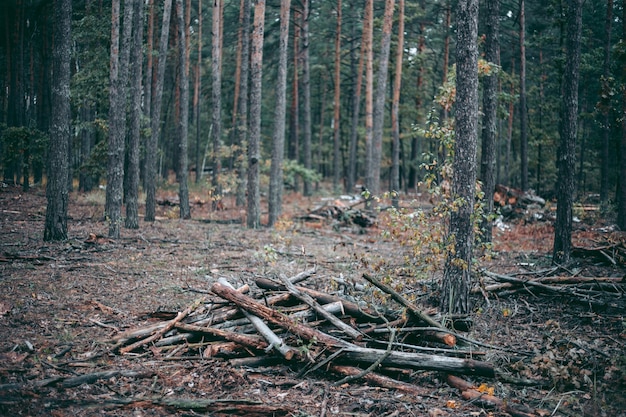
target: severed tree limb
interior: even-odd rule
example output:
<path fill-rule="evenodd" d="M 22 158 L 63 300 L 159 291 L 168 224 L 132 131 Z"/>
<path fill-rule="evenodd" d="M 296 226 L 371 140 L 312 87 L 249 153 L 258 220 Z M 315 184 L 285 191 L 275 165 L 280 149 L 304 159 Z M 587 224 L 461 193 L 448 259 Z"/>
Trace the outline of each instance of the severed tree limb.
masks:
<path fill-rule="evenodd" d="M 315 310 L 319 314 L 336 327 L 338 328 L 351 338 L 358 341 L 361 340 L 363 335 L 358 331 L 346 324 L 334 315 L 328 312 L 309 295 L 300 291 L 285 277 L 280 277 L 289 292 Z"/>
<path fill-rule="evenodd" d="M 361 378 L 365 376 L 380 365 L 390 354 L 392 349 L 395 338 L 395 332 L 392 328 L 392 332 L 390 334 L 388 345 L 384 355 L 381 356 L 366 369 L 361 371 L 354 375 L 347 376 L 341 380 L 334 383 L 333 386 L 338 386 L 344 383 L 352 381 Z"/>
<path fill-rule="evenodd" d="M 296 353 L 295 349 L 289 346 L 278 336 L 260 319 L 256 313 L 248 311 L 242 308 L 243 313 L 247 317 L 257 330 L 268 342 L 270 346 L 268 346 L 275 349 L 287 360 L 291 360 Z M 224 279 L 220 278 L 220 280 L 212 286 L 211 291 L 217 294 L 215 288 L 217 286 L 221 288 L 227 289 L 230 294 L 236 294 L 241 297 L 250 298 L 238 292 Z M 224 298 L 229 299 L 221 294 L 218 294 Z"/>
<path fill-rule="evenodd" d="M 420 388 L 415 385 L 400 381 L 374 372 L 370 372 L 361 376 L 364 380 L 371 384 L 385 388 L 401 391 L 410 395 L 421 396 L 430 396 L 430 391 Z M 362 373 L 362 369 L 356 367 L 339 365 L 331 365 L 330 370 L 337 373 L 348 376 L 356 376 Z"/>
<path fill-rule="evenodd" d="M 368 274 L 363 274 L 363 278 L 384 292 L 388 294 L 397 302 L 406 308 L 416 318 L 423 321 L 431 326 L 443 329 L 448 330 L 446 327 L 418 309 L 415 305 L 410 302 L 392 288 L 373 277 Z"/>
<path fill-rule="evenodd" d="M 242 309 L 273 323 L 293 333 L 306 340 L 314 340 L 325 345 L 333 347 L 340 347 L 350 345 L 348 342 L 329 335 L 318 330 L 294 321 L 291 317 L 276 311 L 266 306 L 247 296 L 238 293 L 220 282 L 212 284 L 211 291 L 216 294 L 234 303 Z"/>
<path fill-rule="evenodd" d="M 514 406 L 495 396 L 482 392 L 477 389 L 470 383 L 456 376 L 448 375 L 447 377 L 447 381 L 449 385 L 460 390 L 461 391 L 461 395 L 465 400 L 475 402 L 479 407 L 490 408 L 498 408 L 507 413 L 513 417 L 537 417 L 551 414 L 547 411 L 543 410 L 533 410 L 523 406 Z"/>
<path fill-rule="evenodd" d="M 393 351 L 387 354 L 386 350 L 360 347 L 353 345 L 344 348 L 341 358 L 349 361 L 365 363 L 371 363 L 376 362 L 382 355 L 387 355 L 381 364 L 385 366 L 393 366 L 401 368 L 409 367 L 415 369 L 442 371 L 461 374 L 469 374 L 482 376 L 491 378 L 495 377 L 496 373 L 492 364 L 471 359 L 458 358 L 439 355 L 433 355 L 421 353 L 409 352 Z"/>
<path fill-rule="evenodd" d="M 200 300 L 189 306 L 182 312 L 179 312 L 176 318 L 169 321 L 166 325 L 151 336 L 144 339 L 138 341 L 126 347 L 120 348 L 120 353 L 124 354 L 129 353 L 138 348 L 142 346 L 152 342 L 162 337 L 166 333 L 170 330 L 175 327 L 176 324 L 182 320 L 198 307 L 203 300 Z"/>
<path fill-rule="evenodd" d="M 196 333 L 207 334 L 214 336 L 220 337 L 226 340 L 237 343 L 246 347 L 261 350 L 267 349 L 268 345 L 265 340 L 254 336 L 241 334 L 234 332 L 209 327 L 205 327 L 181 323 L 177 323 L 176 328 L 184 331 Z"/>
<path fill-rule="evenodd" d="M 298 290 L 311 296 L 321 304 L 327 304 L 339 301 L 343 304 L 344 311 L 348 314 L 353 317 L 362 319 L 368 322 L 383 323 L 385 322 L 380 315 L 375 312 L 362 308 L 355 303 L 346 300 L 336 296 L 300 286 L 295 286 Z M 276 291 L 285 291 L 286 287 L 283 285 L 268 279 L 262 278 L 258 278 L 255 282 L 258 287 L 262 289 Z"/>

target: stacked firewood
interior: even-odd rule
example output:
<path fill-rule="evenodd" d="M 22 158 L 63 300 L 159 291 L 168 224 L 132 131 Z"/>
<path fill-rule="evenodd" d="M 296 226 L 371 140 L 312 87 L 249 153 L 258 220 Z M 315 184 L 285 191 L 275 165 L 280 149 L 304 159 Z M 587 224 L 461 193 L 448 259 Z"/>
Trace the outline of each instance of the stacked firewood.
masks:
<path fill-rule="evenodd" d="M 375 223 L 375 216 L 371 211 L 359 209 L 356 207 L 365 203 L 365 200 L 358 198 L 353 198 L 349 197 L 343 198 L 339 198 L 324 202 L 320 205 L 314 208 L 305 214 L 299 216 L 299 219 L 309 222 L 315 222 L 322 223 L 330 221 L 334 221 L 337 225 L 344 226 L 356 225 L 362 227 L 372 227 Z"/>
<path fill-rule="evenodd" d="M 301 376 L 318 371 L 342 377 L 334 383 L 339 385 L 355 379 L 361 379 L 369 383 L 418 395 L 424 394 L 424 390 L 408 382 L 412 370 L 427 370 L 459 375 L 463 374 L 478 377 L 493 378 L 500 374 L 491 363 L 478 359 L 487 354 L 476 349 L 476 345 L 485 346 L 449 330 L 387 285 L 368 275 L 363 277 L 401 306 L 404 310 L 374 308 L 297 284 L 315 273 L 309 269 L 291 278 L 281 277 L 280 281 L 260 278 L 255 281 L 258 290 L 253 290 L 247 285 L 235 289 L 226 279 L 220 279 L 211 286 L 212 296 L 207 296 L 168 319 L 149 326 L 121 333 L 112 339 L 113 346 L 111 350 L 120 354 L 149 355 L 165 358 L 220 358 L 234 365 L 258 366 L 274 363 L 289 363 L 292 368 L 299 368 Z M 462 391 L 470 392 L 470 383 L 451 378 L 448 382 Z M 491 406 L 504 407 L 503 403 L 495 401 Z"/>

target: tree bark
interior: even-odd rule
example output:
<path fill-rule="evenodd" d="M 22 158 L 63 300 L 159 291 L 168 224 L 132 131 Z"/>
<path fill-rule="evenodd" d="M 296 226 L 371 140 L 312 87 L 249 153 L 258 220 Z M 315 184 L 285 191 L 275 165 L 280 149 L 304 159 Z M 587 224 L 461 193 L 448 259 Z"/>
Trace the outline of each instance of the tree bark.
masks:
<path fill-rule="evenodd" d="M 609 153 L 611 129 L 611 120 L 610 116 L 611 106 L 611 100 L 603 97 L 612 97 L 609 93 L 611 87 L 609 79 L 611 75 L 611 41 L 613 14 L 613 0 L 607 0 L 607 13 L 605 23 L 605 38 L 602 86 L 602 95 L 599 105 L 602 116 L 602 135 L 601 158 L 600 199 L 602 210 L 608 209 L 609 179 Z"/>
<path fill-rule="evenodd" d="M 352 99 L 352 119 L 350 137 L 349 152 L 348 173 L 345 191 L 350 194 L 354 193 L 354 188 L 357 178 L 357 172 L 358 128 L 360 112 L 360 108 L 363 74 L 363 69 L 365 57 L 365 38 L 368 31 L 368 25 L 369 21 L 363 18 L 363 31 L 360 52 L 360 56 L 356 70 L 356 74 L 353 74 L 353 79 L 356 79 Z M 354 64 L 355 58 L 353 57 L 355 48 L 351 48 L 352 64 L 353 72 L 355 67 Z M 353 23 L 357 19 L 351 19 Z M 352 27 L 354 33 L 354 23 Z"/>
<path fill-rule="evenodd" d="M 185 23 L 183 0 L 176 0 L 176 5 L 179 35 L 179 45 L 180 97 L 179 142 L 179 152 L 178 171 L 180 216 L 181 219 L 191 219 L 189 198 L 188 179 L 188 132 L 189 110 L 189 87 L 188 76 L 189 70 L 188 63 L 189 59 L 188 52 L 187 37 L 188 27 Z"/>
<path fill-rule="evenodd" d="M 399 159 L 400 155 L 400 144 L 399 108 L 403 62 L 404 34 L 404 0 L 399 0 L 398 33 L 398 39 L 397 43 L 395 75 L 393 88 L 392 109 L 391 117 L 393 144 L 392 147 L 392 162 L 391 183 L 392 205 L 397 209 L 399 205 L 400 179 Z"/>
<path fill-rule="evenodd" d="M 365 74 L 365 152 L 366 150 L 365 163 L 366 176 L 365 187 L 368 189 L 368 193 L 372 193 L 370 188 L 372 179 L 370 172 L 373 162 L 373 71 L 373 0 L 367 0 L 363 24 L 364 32 L 363 47 L 365 51 L 365 61 L 366 63 Z"/>
<path fill-rule="evenodd" d="M 283 164 L 285 133 L 286 95 L 288 42 L 290 10 L 290 0 L 281 0 L 280 17 L 279 58 L 278 70 L 276 82 L 275 115 L 274 113 L 274 129 L 272 141 L 272 149 L 269 194 L 269 211 L 268 226 L 273 226 L 276 222 L 281 213 L 282 209 L 283 173 Z"/>
<path fill-rule="evenodd" d="M 195 169 L 196 167 L 195 183 L 198 184 L 203 175 L 202 161 L 204 157 L 201 153 L 201 130 L 200 117 L 201 111 L 200 94 L 202 86 L 202 79 L 201 75 L 202 67 L 202 48 L 203 44 L 202 31 L 202 1 L 198 1 L 198 19 L 197 59 L 194 74 L 194 93 L 192 101 L 193 103 L 193 118 L 196 125 L 195 152 Z M 236 118 L 236 109 L 233 117 Z"/>
<path fill-rule="evenodd" d="M 519 77 L 520 87 L 520 110 L 520 159 L 521 181 L 521 189 L 524 191 L 528 190 L 528 113 L 526 87 L 526 62 L 525 39 L 525 0 L 520 0 L 519 22 L 520 28 L 519 34 L 520 52 L 520 72 Z"/>
<path fill-rule="evenodd" d="M 302 47 L 301 55 L 302 57 L 302 83 L 303 105 L 303 131 L 304 129 L 303 158 L 304 166 L 307 170 L 312 168 L 312 131 L 311 108 L 310 70 L 309 28 L 310 10 L 310 0 L 303 0 L 302 23 L 301 31 Z M 308 197 L 313 193 L 310 179 L 305 177 L 303 184 L 303 194 Z"/>
<path fill-rule="evenodd" d="M 460 0 L 456 9 L 457 27 L 457 42 L 456 55 L 457 73 L 456 86 L 457 92 L 455 110 L 455 142 L 454 149 L 452 195 L 455 203 L 451 209 L 449 230 L 447 237 L 449 248 L 446 254 L 441 302 L 442 310 L 447 313 L 456 314 L 466 314 L 470 312 L 469 299 L 469 292 L 471 285 L 471 265 L 473 241 L 473 218 L 476 180 L 476 156 L 478 109 L 478 81 L 477 62 L 478 58 L 477 39 L 478 0 Z"/>
<path fill-rule="evenodd" d="M 617 223 L 621 230 L 626 230 L 626 144 L 626 53 L 622 53 L 620 64 L 621 68 L 622 93 L 621 126 L 620 149 L 620 180 L 618 185 L 617 194 L 618 210 L 617 219 Z M 626 0 L 622 2 L 622 38 L 626 40 Z"/>
<path fill-rule="evenodd" d="M 156 83 L 152 99 L 151 122 L 151 135 L 147 144 L 146 151 L 146 211 L 144 221 L 154 221 L 156 208 L 156 187 L 157 165 L 157 150 L 161 127 L 161 115 L 163 88 L 167 54 L 171 13 L 172 0 L 164 0 L 164 4 L 158 57 Z"/>
<path fill-rule="evenodd" d="M 67 180 L 69 168 L 68 145 L 70 137 L 70 123 L 71 119 L 70 106 L 70 70 L 71 48 L 71 26 L 72 4 L 71 0 L 56 0 L 54 7 L 54 46 L 52 63 L 53 67 L 52 86 L 52 111 L 50 127 L 48 183 L 46 189 L 47 205 L 44 232 L 44 241 L 67 240 L 67 215 L 69 195 Z"/>
<path fill-rule="evenodd" d="M 265 0 L 255 0 L 254 7 L 254 18 L 251 51 L 251 66 L 250 117 L 250 125 L 249 129 L 250 133 L 248 147 L 247 222 L 247 227 L 255 229 L 260 227 L 260 201 L 259 178 L 261 120 L 262 78 L 263 49 L 264 35 Z"/>
<path fill-rule="evenodd" d="M 367 168 L 368 174 L 368 181 L 367 188 L 373 196 L 377 196 L 381 193 L 380 184 L 380 178 L 382 154 L 383 130 L 384 123 L 385 103 L 387 95 L 387 87 L 388 69 L 392 27 L 395 0 L 386 0 L 382 31 L 381 50 L 379 56 L 379 66 L 378 70 L 373 115 L 372 158 L 371 165 Z"/>
<path fill-rule="evenodd" d="M 139 223 L 138 204 L 139 182 L 139 158 L 141 134 L 141 120 L 142 112 L 141 105 L 143 49 L 144 6 L 142 0 L 133 0 L 134 13 L 133 11 L 133 27 L 134 31 L 132 40 L 133 60 L 134 64 L 132 70 L 130 87 L 131 103 L 131 122 L 129 135 L 128 152 L 128 165 L 127 182 L 125 227 L 131 229 L 139 229 Z"/>
<path fill-rule="evenodd" d="M 580 53 L 580 46 L 582 26 L 582 0 L 568 0 L 567 21 L 566 62 L 563 83 L 562 117 L 560 129 L 560 140 L 557 155 L 558 178 L 557 183 L 557 205 L 553 254 L 553 263 L 558 264 L 568 264 L 570 260 L 572 245 L 571 241 L 573 208 L 573 199 L 575 192 L 575 175 L 576 143 L 578 123 L 578 92 Z"/>
<path fill-rule="evenodd" d="M 246 179 L 246 163 L 244 155 L 244 151 L 248 143 L 248 93 L 249 81 L 248 77 L 249 73 L 250 27 L 250 1 L 246 0 L 241 0 L 239 20 L 240 24 L 238 54 L 238 75 L 237 80 L 239 83 L 240 89 L 238 97 L 236 129 L 235 166 L 237 177 L 236 200 L 236 206 L 241 208 L 245 203 Z"/>
<path fill-rule="evenodd" d="M 133 13 L 133 8 L 130 0 L 124 0 L 123 32 L 120 43 L 120 0 L 114 0 L 112 6 L 112 32 L 111 55 L 109 125 L 106 199 L 105 211 L 109 227 L 108 237 L 119 238 L 122 218 L 121 214 L 123 198 L 124 160 L 125 151 L 126 115 L 128 73 Z"/>
<path fill-rule="evenodd" d="M 342 0 L 337 0 L 337 19 L 335 39 L 335 66 L 334 81 L 335 93 L 334 97 L 333 134 L 333 189 L 335 194 L 338 194 L 340 190 L 340 182 L 343 175 L 341 152 L 340 120 L 341 76 L 341 39 L 342 17 Z"/>
<path fill-rule="evenodd" d="M 483 112 L 481 166 L 481 175 L 484 197 L 483 201 L 484 207 L 484 217 L 481 225 L 482 237 L 485 242 L 492 242 L 492 223 L 488 218 L 493 212 L 493 195 L 495 187 L 496 170 L 497 116 L 498 96 L 497 98 L 498 77 L 495 71 L 483 77 Z M 486 0 L 486 26 L 485 59 L 494 65 L 499 65 L 499 30 L 500 0 Z"/>
<path fill-rule="evenodd" d="M 222 127 L 221 106 L 221 79 L 222 65 L 221 58 L 222 54 L 221 47 L 222 41 L 221 24 L 222 20 L 221 11 L 221 0 L 214 0 L 212 10 L 212 90 L 212 140 L 213 148 L 212 157 L 213 161 L 211 182 L 213 199 L 212 204 L 214 209 L 216 208 L 218 201 L 221 197 L 221 188 L 219 182 L 219 177 L 221 169 L 220 146 Z"/>

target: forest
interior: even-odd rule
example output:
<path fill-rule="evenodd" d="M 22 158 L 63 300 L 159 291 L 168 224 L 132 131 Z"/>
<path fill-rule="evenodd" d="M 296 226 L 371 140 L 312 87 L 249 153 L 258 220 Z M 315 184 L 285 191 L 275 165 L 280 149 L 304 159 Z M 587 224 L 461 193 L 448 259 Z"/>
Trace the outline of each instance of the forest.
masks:
<path fill-rule="evenodd" d="M 612 0 L 335 0 L 3 0 L 0 5 L 0 225 L 0 337 L 0 415 L 120 415 L 130 410 L 148 415 L 364 415 L 620 416 L 626 406 L 626 280 L 626 67 L 626 4 Z"/>

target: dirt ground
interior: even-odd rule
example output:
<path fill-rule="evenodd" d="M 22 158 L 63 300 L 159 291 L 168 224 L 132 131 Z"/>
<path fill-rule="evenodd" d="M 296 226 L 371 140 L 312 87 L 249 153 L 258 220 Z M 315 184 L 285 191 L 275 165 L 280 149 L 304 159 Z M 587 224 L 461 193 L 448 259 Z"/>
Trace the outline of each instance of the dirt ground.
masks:
<path fill-rule="evenodd" d="M 502 409 L 483 409 L 480 404 L 464 399 L 439 372 L 413 370 L 404 374 L 405 380 L 419 388 L 423 395 L 412 395 L 355 381 L 338 386 L 332 384 L 341 378 L 322 369 L 300 378 L 298 364 L 275 363 L 259 367 L 234 366 L 225 358 L 204 358 L 191 351 L 186 359 L 161 357 L 148 350 L 140 354 L 124 355 L 111 351 L 111 339 L 120 332 L 158 321 L 158 312 L 179 312 L 208 294 L 203 294 L 217 278 L 226 277 L 235 287 L 262 277 L 292 276 L 314 266 L 318 272 L 304 284 L 328 292 L 341 292 L 336 279 L 363 284 L 362 274 L 384 271 L 396 273 L 395 280 L 407 280 L 402 293 L 420 295 L 414 298 L 426 309 L 436 296 L 436 276 L 422 282 L 402 275 L 409 271 L 407 248 L 384 236 L 384 222 L 367 229 L 304 222 L 295 218 L 316 206 L 322 197 L 303 198 L 292 194 L 286 196 L 285 215 L 275 229 L 247 230 L 241 223 L 243 212 L 226 198 L 223 211 L 213 211 L 202 194 L 192 193 L 192 220 L 182 221 L 176 218 L 177 206 L 159 205 L 155 223 L 142 222 L 138 230 L 123 229 L 119 240 L 91 239 L 89 235 L 106 236 L 108 225 L 102 220 L 104 193 L 71 194 L 68 242 L 50 243 L 42 241 L 46 202 L 44 190 L 35 188 L 25 194 L 18 187 L 0 187 L 0 416 L 182 416 L 215 415 L 356 416 L 508 416 Z M 626 311 L 609 306 L 599 309 L 575 302 L 572 297 L 541 294 L 529 290 L 503 298 L 474 294 L 474 325 L 468 337 L 502 349 L 481 348 L 487 360 L 515 377 L 544 381 L 540 386 L 521 385 L 499 379 L 464 378 L 477 386 L 484 384 L 508 404 L 523 405 L 539 411 L 532 415 L 577 416 L 626 416 Z M 495 233 L 494 258 L 481 266 L 504 275 L 550 268 L 552 229 L 548 223 L 513 224 Z M 585 277 L 624 277 L 626 267 L 580 258 L 567 271 Z M 609 235 L 593 225 L 577 225 L 576 241 L 603 242 Z M 167 191 L 158 197 L 173 200 L 176 191 Z M 80 375 L 100 375 L 94 379 L 79 379 Z"/>

